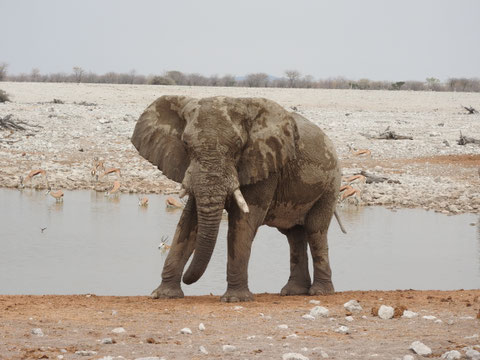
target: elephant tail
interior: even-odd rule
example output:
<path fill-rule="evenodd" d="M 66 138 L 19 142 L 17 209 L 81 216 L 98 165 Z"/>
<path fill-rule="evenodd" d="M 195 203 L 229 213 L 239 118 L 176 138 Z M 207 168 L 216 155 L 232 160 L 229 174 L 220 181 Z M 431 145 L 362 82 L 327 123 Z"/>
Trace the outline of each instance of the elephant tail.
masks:
<path fill-rule="evenodd" d="M 335 210 L 334 213 L 336 219 L 342 232 L 346 234 L 347 233 L 345 229 L 337 212 L 337 210 Z"/>

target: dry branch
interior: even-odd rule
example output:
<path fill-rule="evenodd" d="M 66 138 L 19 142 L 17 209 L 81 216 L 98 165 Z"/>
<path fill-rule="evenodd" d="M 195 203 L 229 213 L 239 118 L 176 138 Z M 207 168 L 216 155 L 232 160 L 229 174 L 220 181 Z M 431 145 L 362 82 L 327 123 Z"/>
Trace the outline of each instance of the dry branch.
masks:
<path fill-rule="evenodd" d="M 384 131 L 377 136 L 371 136 L 367 134 L 362 133 L 361 135 L 362 135 L 370 139 L 389 140 L 413 140 L 413 137 L 411 136 L 400 135 L 396 134 L 392 129 L 391 131 L 389 126 Z"/>
<path fill-rule="evenodd" d="M 457 142 L 458 145 L 465 145 L 471 143 L 480 145 L 480 140 L 478 139 L 473 138 L 462 135 L 461 131 L 460 133 L 460 137 L 458 141 Z"/>
<path fill-rule="evenodd" d="M 368 184 L 375 183 L 380 183 L 384 182 L 391 183 L 400 184 L 400 181 L 396 180 L 389 179 L 385 177 L 382 177 L 367 173 L 367 172 L 363 170 L 358 174 L 365 176 L 367 185 Z"/>
<path fill-rule="evenodd" d="M 470 107 L 464 106 L 462 104 L 462 107 L 466 110 L 467 110 L 469 115 L 474 114 L 479 112 L 474 108 L 471 105 Z"/>

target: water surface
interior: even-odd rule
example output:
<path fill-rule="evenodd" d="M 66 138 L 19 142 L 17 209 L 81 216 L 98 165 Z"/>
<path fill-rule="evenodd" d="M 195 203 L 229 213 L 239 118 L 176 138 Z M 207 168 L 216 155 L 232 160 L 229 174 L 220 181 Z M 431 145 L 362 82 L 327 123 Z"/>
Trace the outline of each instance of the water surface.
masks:
<path fill-rule="evenodd" d="M 149 207 L 139 207 L 137 195 L 121 195 L 113 199 L 92 191 L 79 191 L 65 192 L 65 202 L 58 204 L 42 191 L 0 189 L 0 294 L 79 294 L 92 293 L 100 295 L 147 295 L 161 282 L 161 272 L 166 255 L 158 250 L 161 237 L 167 235 L 172 238 L 181 210 L 168 211 L 165 206 L 165 196 L 149 195 Z M 342 234 L 334 221 L 330 227 L 329 236 L 331 263 L 336 290 L 449 289 L 480 288 L 480 218 L 472 214 L 449 216 L 432 212 L 408 209 L 392 211 L 379 207 L 338 209 L 349 234 Z M 264 226 L 259 229 L 253 245 L 249 269 L 250 289 L 254 292 L 279 292 L 289 276 L 289 250 L 286 238 L 275 229 Z M 182 284 L 185 295 L 222 294 L 226 288 L 226 242 L 227 222 L 223 220 L 214 253 L 206 272 L 198 282 L 189 286 Z"/>

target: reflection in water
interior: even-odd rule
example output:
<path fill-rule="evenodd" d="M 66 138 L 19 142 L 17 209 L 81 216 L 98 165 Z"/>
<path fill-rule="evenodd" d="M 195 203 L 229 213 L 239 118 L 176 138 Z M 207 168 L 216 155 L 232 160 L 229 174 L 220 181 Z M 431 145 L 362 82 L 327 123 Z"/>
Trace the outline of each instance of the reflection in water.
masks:
<path fill-rule="evenodd" d="M 95 293 L 101 295 L 147 295 L 160 283 L 163 264 L 166 256 L 158 249 L 162 236 L 168 236 L 170 244 L 182 209 L 165 208 L 165 196 L 149 195 L 148 207 L 138 206 L 138 195 L 123 195 L 116 197 L 105 197 L 103 193 L 88 191 L 65 192 L 64 203 L 57 203 L 43 191 L 0 189 L 1 212 L 0 217 L 0 294 L 64 294 Z M 342 234 L 336 222 L 332 222 L 329 233 L 329 240 L 334 282 L 337 290 L 402 289 L 445 289 L 478 288 L 480 284 L 480 219 L 475 215 L 447 216 L 421 210 L 400 210 L 393 212 L 380 207 L 354 208 L 338 209 L 349 234 Z M 249 271 L 250 287 L 253 292 L 278 292 L 289 277 L 289 252 L 287 239 L 274 228 L 263 227 L 259 230 L 253 245 Z M 182 285 L 186 295 L 205 294 L 222 294 L 226 288 L 226 245 L 227 221 L 222 221 L 215 250 L 206 272 L 198 282 L 190 286 Z"/>

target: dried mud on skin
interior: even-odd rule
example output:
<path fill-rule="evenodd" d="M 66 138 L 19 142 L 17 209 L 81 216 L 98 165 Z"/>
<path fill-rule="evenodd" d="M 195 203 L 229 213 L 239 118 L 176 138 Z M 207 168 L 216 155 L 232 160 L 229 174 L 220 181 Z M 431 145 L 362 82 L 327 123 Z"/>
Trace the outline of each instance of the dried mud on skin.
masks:
<path fill-rule="evenodd" d="M 480 290 L 450 291 L 393 291 L 343 292 L 328 296 L 312 297 L 304 296 L 282 297 L 272 294 L 257 294 L 254 302 L 228 304 L 219 302 L 219 296 L 202 296 L 171 300 L 154 300 L 147 297 L 109 297 L 90 295 L 64 296 L 0 296 L 0 358 L 5 359 L 54 359 L 63 354 L 66 359 L 88 358 L 99 359 L 105 356 L 122 356 L 129 359 L 151 356 L 164 357 L 168 359 L 225 358 L 251 358 L 258 356 L 265 358 L 281 358 L 282 354 L 291 352 L 300 353 L 312 359 L 320 358 L 320 348 L 333 359 L 364 359 L 376 354 L 380 359 L 400 357 L 410 353 L 409 346 L 414 341 L 421 341 L 431 348 L 436 357 L 446 352 L 479 345 L 480 319 Z M 417 312 L 419 317 L 408 319 L 396 316 L 388 321 L 372 315 L 371 310 L 381 304 Z M 329 317 L 310 320 L 301 317 L 315 306 L 309 300 L 317 300 L 330 311 Z M 343 304 L 355 298 L 364 309 L 360 312 L 348 313 Z M 97 355 L 86 357 L 74 354 L 78 351 L 95 351 Z M 335 331 L 341 325 L 350 327 L 349 334 L 340 334 Z M 224 353 L 222 346 L 227 344 L 237 347 L 232 353 Z M 32 335 L 32 329 L 40 328 L 45 336 Z M 192 335 L 181 334 L 180 330 L 186 327 L 192 329 Z M 126 333 L 116 334 L 111 330 L 122 326 Z M 114 344 L 102 344 L 101 339 L 112 338 Z M 203 345 L 209 353 L 206 357 L 198 349 Z M 426 315 L 435 316 L 438 321 L 423 319 Z M 205 331 L 199 331 L 199 323 L 205 324 Z M 344 318 L 349 314 L 355 319 L 350 322 Z M 288 325 L 288 329 L 279 329 L 280 324 Z"/>

